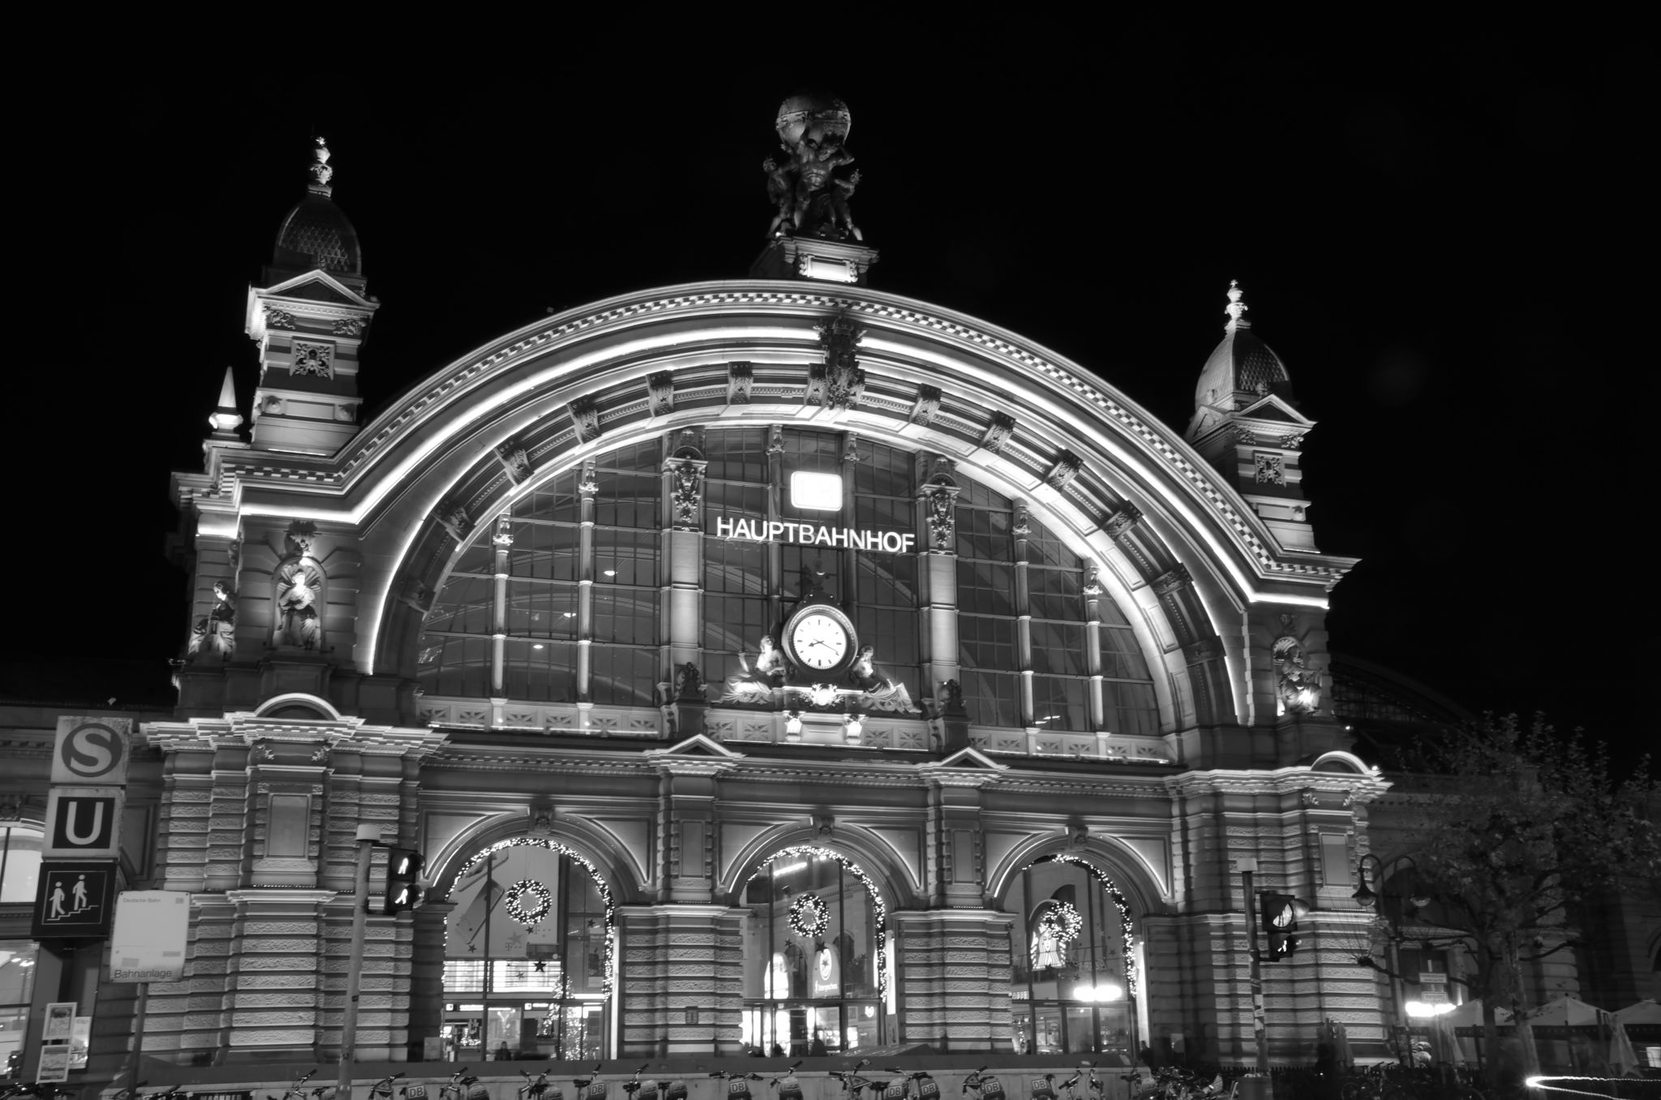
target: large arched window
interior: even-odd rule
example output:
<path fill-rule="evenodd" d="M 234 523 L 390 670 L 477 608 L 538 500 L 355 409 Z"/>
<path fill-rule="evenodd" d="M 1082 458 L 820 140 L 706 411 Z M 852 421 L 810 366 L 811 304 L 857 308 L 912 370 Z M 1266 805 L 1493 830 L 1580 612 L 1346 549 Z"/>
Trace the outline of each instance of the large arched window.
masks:
<path fill-rule="evenodd" d="M 1017 917 L 1012 924 L 1011 1039 L 1015 1050 L 1025 1053 L 1115 1053 L 1133 1065 L 1137 1042 L 1136 959 L 1125 898 L 1105 878 L 1084 862 L 1059 857 L 1030 864 L 1014 881 L 1006 897 L 1006 909 Z"/>
<path fill-rule="evenodd" d="M 885 916 L 881 895 L 859 866 L 826 849 L 800 847 L 778 852 L 746 885 L 742 896 L 747 915 L 744 936 L 745 981 L 742 1039 L 747 1048 L 795 1056 L 852 1052 L 880 1045 L 891 1028 L 888 1017 Z"/>
<path fill-rule="evenodd" d="M 446 928 L 444 1037 L 448 1053 L 464 1061 L 482 1060 L 505 1044 L 518 1058 L 554 1060 L 607 1057 L 611 981 L 615 971 L 613 909 L 609 892 L 586 861 L 550 839 L 519 838 L 492 845 L 464 863 L 448 896 L 453 906 Z"/>

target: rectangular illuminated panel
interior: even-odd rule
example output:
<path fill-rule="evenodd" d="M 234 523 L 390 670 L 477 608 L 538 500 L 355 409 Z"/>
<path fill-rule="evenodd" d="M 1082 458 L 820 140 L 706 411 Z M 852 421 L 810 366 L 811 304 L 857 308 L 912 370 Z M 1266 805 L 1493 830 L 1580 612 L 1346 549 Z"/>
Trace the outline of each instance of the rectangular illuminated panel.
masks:
<path fill-rule="evenodd" d="M 839 511 L 843 505 L 843 481 L 840 474 L 809 471 L 793 471 L 790 476 L 790 498 L 792 506 L 801 510 L 822 511 Z"/>

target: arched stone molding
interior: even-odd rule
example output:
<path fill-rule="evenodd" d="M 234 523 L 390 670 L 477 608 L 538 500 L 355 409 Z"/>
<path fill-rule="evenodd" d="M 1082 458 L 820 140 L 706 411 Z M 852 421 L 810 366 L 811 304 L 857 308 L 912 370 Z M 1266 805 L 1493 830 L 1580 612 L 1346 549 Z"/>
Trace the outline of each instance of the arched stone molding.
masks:
<path fill-rule="evenodd" d="M 1095 874 L 1106 876 L 1123 895 L 1135 919 L 1171 912 L 1167 899 L 1169 894 L 1158 885 L 1164 874 L 1149 869 L 1145 857 L 1134 848 L 1115 837 L 1092 832 L 1080 842 L 1075 836 L 1053 833 L 1037 834 L 1010 850 L 996 867 L 990 869 L 986 879 L 988 905 L 994 907 L 1001 905 L 1016 876 L 1027 866 L 1048 859 L 1063 858 L 1082 863 Z"/>
<path fill-rule="evenodd" d="M 1382 772 L 1375 766 L 1369 765 L 1354 753 L 1342 750 L 1333 750 L 1321 754 L 1309 763 L 1310 770 L 1315 772 L 1336 773 L 1351 773 L 1372 778 L 1378 777 Z"/>
<path fill-rule="evenodd" d="M 505 842 L 522 841 L 529 843 L 547 841 L 589 865 L 613 904 L 625 904 L 639 900 L 644 892 L 643 884 L 632 870 L 633 861 L 605 832 L 581 827 L 580 822 L 568 817 L 553 816 L 548 825 L 533 830 L 524 812 L 509 812 L 482 819 L 453 838 L 428 864 L 428 877 L 432 887 L 431 900 L 443 901 L 448 899 L 463 866 L 485 849 Z"/>
<path fill-rule="evenodd" d="M 1161 703 L 1169 726 L 1252 720 L 1243 608 L 1264 601 L 1324 610 L 1327 591 L 1350 561 L 1282 548 L 1245 502 L 1170 430 L 1079 367 L 1028 341 L 950 311 L 858 287 L 823 288 L 757 281 L 700 284 L 624 296 L 514 332 L 440 371 L 361 432 L 354 446 L 308 470 L 242 467 L 242 509 L 249 514 L 285 507 L 283 482 L 302 479 L 319 520 L 350 523 L 365 535 L 355 661 L 362 672 L 398 672 L 399 608 L 417 604 L 443 543 L 505 501 L 517 484 L 495 457 L 496 448 L 517 440 L 536 469 L 562 469 L 647 431 L 673 431 L 721 416 L 724 422 L 790 422 L 860 431 L 860 437 L 943 454 L 965 473 L 1041 508 L 1079 556 L 1104 563 L 1103 582 L 1144 620 L 1147 653 L 1178 685 Z M 858 358 L 868 380 L 859 402 L 846 409 L 804 405 L 810 370 L 824 356 L 816 326 L 843 311 L 863 331 Z M 729 364 L 746 362 L 754 382 L 750 404 L 729 404 Z M 922 386 L 942 395 L 937 412 L 922 422 L 911 416 Z M 1104 527 L 1128 508 L 1139 516 L 1135 535 L 1114 537 Z M 1187 683 L 1189 667 L 1212 667 L 1202 691 Z M 670 377 L 672 406 L 651 400 L 665 373 Z M 1218 640 L 1215 655 L 1188 650 Z"/>
<path fill-rule="evenodd" d="M 815 849 L 846 863 L 856 864 L 877 888 L 888 912 L 920 906 L 922 884 L 906 873 L 902 855 L 878 834 L 855 826 L 837 823 L 833 836 L 825 836 L 810 827 L 795 825 L 779 826 L 755 837 L 723 868 L 716 897 L 729 906 L 741 905 L 744 885 L 766 862 L 785 849 Z"/>
<path fill-rule="evenodd" d="M 252 713 L 253 718 L 273 718 L 293 720 L 311 720 L 333 722 L 347 721 L 346 716 L 324 698 L 306 692 L 289 692 L 270 697 L 259 704 Z"/>

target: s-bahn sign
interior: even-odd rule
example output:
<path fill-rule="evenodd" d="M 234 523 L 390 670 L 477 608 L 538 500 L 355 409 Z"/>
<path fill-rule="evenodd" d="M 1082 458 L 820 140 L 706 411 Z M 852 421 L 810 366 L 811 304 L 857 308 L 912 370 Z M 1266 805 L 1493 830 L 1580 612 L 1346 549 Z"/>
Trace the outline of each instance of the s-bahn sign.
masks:
<path fill-rule="evenodd" d="M 59 716 L 51 775 L 53 784 L 104 785 L 120 786 L 125 784 L 132 719 L 103 717 Z"/>
<path fill-rule="evenodd" d="M 809 522 L 735 518 L 716 517 L 715 533 L 718 538 L 765 542 L 781 542 L 890 553 L 902 553 L 915 551 L 916 535 L 907 532 L 837 527 Z"/>
<path fill-rule="evenodd" d="M 118 787 L 53 787 L 48 794 L 46 822 L 47 834 L 41 855 L 48 858 L 114 859 L 119 856 L 119 828 L 124 805 L 125 791 Z"/>

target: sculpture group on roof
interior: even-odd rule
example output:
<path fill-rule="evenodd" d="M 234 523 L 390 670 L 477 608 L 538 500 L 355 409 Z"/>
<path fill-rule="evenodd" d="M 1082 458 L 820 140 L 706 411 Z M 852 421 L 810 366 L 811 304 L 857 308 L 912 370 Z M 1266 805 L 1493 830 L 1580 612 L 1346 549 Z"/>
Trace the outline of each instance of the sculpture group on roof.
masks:
<path fill-rule="evenodd" d="M 838 173 L 855 159 L 844 147 L 851 124 L 851 114 L 843 102 L 829 95 L 805 94 L 789 97 L 780 107 L 775 127 L 786 159 L 781 163 L 769 158 L 762 164 L 767 175 L 769 196 L 777 210 L 769 229 L 769 237 L 806 236 L 835 240 L 864 239 L 852 219 L 847 201 L 858 185 L 860 172 Z"/>

